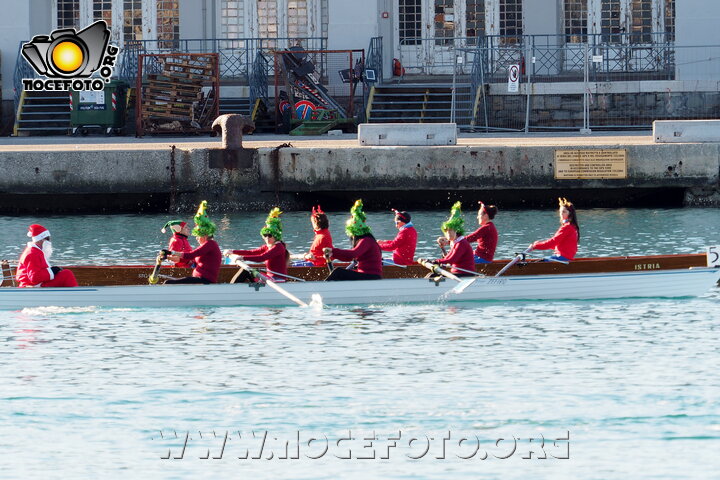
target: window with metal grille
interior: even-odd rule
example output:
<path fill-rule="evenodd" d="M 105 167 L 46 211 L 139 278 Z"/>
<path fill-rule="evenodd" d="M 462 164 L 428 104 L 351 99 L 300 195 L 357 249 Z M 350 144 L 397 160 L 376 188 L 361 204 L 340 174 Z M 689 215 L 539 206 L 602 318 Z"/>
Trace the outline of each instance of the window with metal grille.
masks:
<path fill-rule="evenodd" d="M 624 32 L 620 23 L 621 0 L 602 0 L 601 9 L 601 27 L 602 41 L 609 43 L 621 43 L 621 38 L 619 34 Z"/>
<path fill-rule="evenodd" d="M 278 16 L 277 4 L 277 0 L 258 0 L 257 5 L 258 24 L 259 32 L 259 37 L 264 38 L 278 38 L 278 24 L 277 20 Z"/>
<path fill-rule="evenodd" d="M 587 42 L 587 21 L 588 17 L 587 4 L 587 0 L 564 0 L 564 14 L 563 12 L 565 41 L 567 43 L 583 43 Z"/>
<path fill-rule="evenodd" d="M 501 37 L 501 43 L 510 44 L 520 43 L 520 38 L 523 32 L 522 13 L 522 0 L 501 0 L 499 5 L 500 9 L 500 16 L 499 29 Z"/>
<path fill-rule="evenodd" d="M 652 43 L 652 0 L 631 0 L 631 28 L 630 43 Z"/>
<path fill-rule="evenodd" d="M 142 15 L 142 0 L 123 0 L 123 37 L 125 42 L 130 42 L 136 40 L 143 40 Z"/>
<path fill-rule="evenodd" d="M 157 0 L 157 36 L 160 48 L 177 48 L 177 41 L 179 38 L 179 4 L 177 0 Z"/>
<path fill-rule="evenodd" d="M 416 45 L 420 44 L 422 21 L 422 4 L 421 0 L 399 0 L 399 6 L 398 18 L 399 24 L 399 37 L 401 45 Z"/>
<path fill-rule="evenodd" d="M 304 38 L 308 36 L 308 15 L 307 0 L 289 0 L 287 5 L 288 36 L 292 38 Z"/>
<path fill-rule="evenodd" d="M 244 33 L 243 18 L 244 1 L 232 0 L 222 0 L 221 9 L 221 31 L 223 37 L 233 39 L 242 37 Z"/>
<path fill-rule="evenodd" d="M 93 21 L 104 20 L 109 27 L 113 26 L 112 25 L 112 4 L 111 0 L 93 0 Z"/>
<path fill-rule="evenodd" d="M 675 0 L 665 0 L 665 8 L 664 17 L 666 37 L 667 41 L 672 42 L 675 38 Z"/>
<path fill-rule="evenodd" d="M 466 37 L 468 37 L 468 42 L 472 44 L 477 44 L 477 38 L 485 35 L 485 0 L 466 0 Z"/>
<path fill-rule="evenodd" d="M 434 27 L 435 45 L 451 45 L 455 36 L 455 19 L 454 0 L 434 0 Z"/>
<path fill-rule="evenodd" d="M 79 28 L 79 0 L 57 0 L 57 28 Z"/>

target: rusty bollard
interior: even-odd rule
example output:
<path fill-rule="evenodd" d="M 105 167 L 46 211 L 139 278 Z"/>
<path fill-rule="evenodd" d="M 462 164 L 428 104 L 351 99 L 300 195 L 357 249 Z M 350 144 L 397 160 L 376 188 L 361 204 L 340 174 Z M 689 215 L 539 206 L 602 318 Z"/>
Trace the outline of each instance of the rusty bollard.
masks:
<path fill-rule="evenodd" d="M 216 132 L 221 132 L 222 138 L 222 147 L 225 149 L 242 149 L 242 137 L 243 133 L 252 133 L 255 128 L 254 122 L 248 117 L 238 114 L 225 114 L 217 117 L 212 124 L 212 130 Z"/>

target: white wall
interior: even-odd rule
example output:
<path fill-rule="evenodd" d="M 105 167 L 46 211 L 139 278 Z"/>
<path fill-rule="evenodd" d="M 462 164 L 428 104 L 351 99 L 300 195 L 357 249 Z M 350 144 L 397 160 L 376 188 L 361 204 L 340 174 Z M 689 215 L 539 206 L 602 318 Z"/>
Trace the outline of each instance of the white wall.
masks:
<path fill-rule="evenodd" d="M 0 16 L 0 46 L 2 82 L 2 100 L 12 100 L 14 96 L 13 89 L 13 76 L 18 49 L 20 42 L 31 38 L 30 25 L 30 3 L 28 2 L 13 0 L 0 0 L 0 9 L 4 14 Z"/>
<path fill-rule="evenodd" d="M 367 49 L 371 38 L 378 35 L 379 14 L 378 9 L 378 0 L 330 0 L 329 5 L 328 48 L 332 50 Z"/>
<path fill-rule="evenodd" d="M 720 47 L 686 48 L 705 45 L 720 45 L 720 36 L 718 36 L 718 27 L 720 23 L 720 3 L 716 0 L 676 0 L 676 54 L 677 80 L 711 80 L 720 78 Z M 709 61 L 708 57 L 714 59 Z"/>

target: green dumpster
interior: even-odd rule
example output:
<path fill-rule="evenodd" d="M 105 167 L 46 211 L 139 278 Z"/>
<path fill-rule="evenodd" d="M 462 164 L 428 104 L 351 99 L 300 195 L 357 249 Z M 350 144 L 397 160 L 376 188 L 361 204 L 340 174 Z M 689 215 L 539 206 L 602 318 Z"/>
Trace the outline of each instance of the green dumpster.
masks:
<path fill-rule="evenodd" d="M 100 129 L 108 135 L 113 133 L 118 134 L 123 132 L 125 125 L 126 84 L 121 81 L 114 80 L 106 83 L 103 91 L 72 91 L 71 120 L 72 135 L 86 134 L 92 129 Z"/>

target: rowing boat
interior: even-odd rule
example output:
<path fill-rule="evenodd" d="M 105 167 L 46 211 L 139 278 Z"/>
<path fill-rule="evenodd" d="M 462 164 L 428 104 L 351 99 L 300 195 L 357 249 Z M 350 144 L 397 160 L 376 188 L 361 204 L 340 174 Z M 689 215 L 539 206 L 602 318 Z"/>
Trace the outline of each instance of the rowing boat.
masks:
<path fill-rule="evenodd" d="M 320 301 L 327 305 L 389 304 L 443 302 L 531 300 L 583 300 L 658 297 L 672 298 L 698 296 L 707 292 L 720 279 L 720 267 L 695 266 L 688 268 L 660 269 L 649 268 L 595 273 L 564 273 L 511 275 L 502 277 L 480 276 L 459 283 L 443 278 L 396 278 L 380 280 L 336 282 L 286 282 L 282 286 L 288 293 L 309 304 Z M 90 306 L 107 307 L 186 307 L 209 306 L 274 306 L 295 305 L 292 300 L 261 283 L 247 284 L 177 285 L 136 285 L 65 288 L 0 288 L 0 309 L 17 309 L 27 307 L 57 306 L 64 307 Z"/>
<path fill-rule="evenodd" d="M 507 276 L 530 275 L 544 275 L 561 274 L 565 275 L 597 273 L 670 270 L 707 266 L 707 254 L 680 254 L 668 255 L 578 258 L 568 264 L 551 262 L 533 261 L 520 262 L 503 274 Z M 80 286 L 142 285 L 146 285 L 154 265 L 89 266 L 89 265 L 65 267 L 72 270 Z M 386 265 L 383 269 L 383 279 L 403 278 L 422 278 L 429 272 L 418 263 L 404 268 Z M 289 267 L 288 275 L 308 281 L 322 281 L 327 275 L 327 267 Z M 489 264 L 476 264 L 476 271 L 482 275 L 495 276 L 510 260 L 497 260 Z M 176 268 L 167 266 L 160 270 L 162 275 L 174 277 L 183 277 L 192 275 L 191 269 Z M 220 271 L 218 283 L 228 283 L 237 271 L 237 266 L 223 265 Z M 336 266 L 343 269 L 347 264 L 337 262 Z M 9 279 L 0 285 L 9 286 Z"/>

